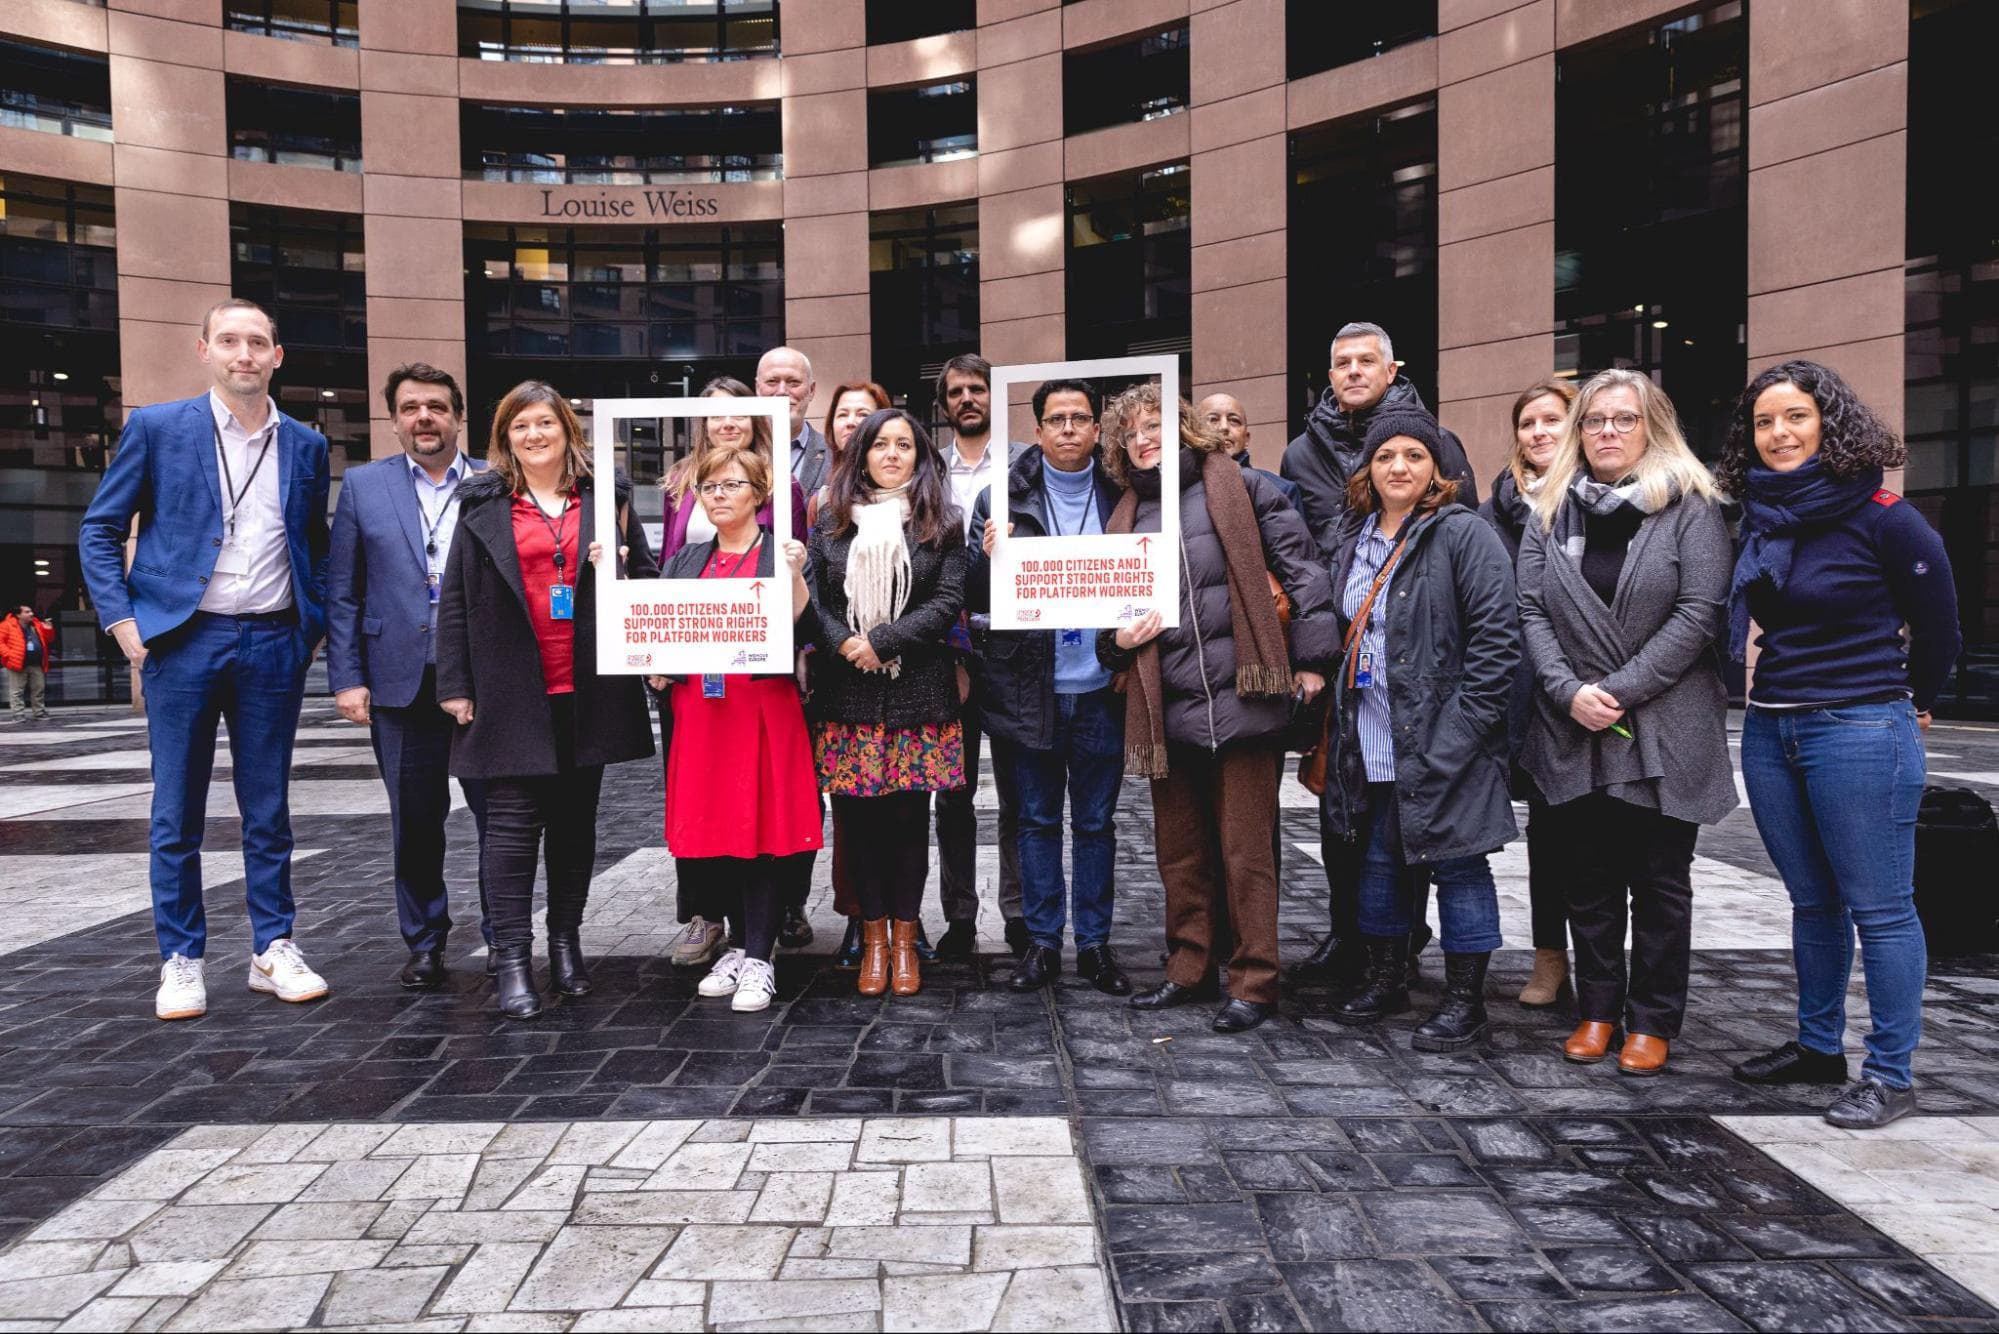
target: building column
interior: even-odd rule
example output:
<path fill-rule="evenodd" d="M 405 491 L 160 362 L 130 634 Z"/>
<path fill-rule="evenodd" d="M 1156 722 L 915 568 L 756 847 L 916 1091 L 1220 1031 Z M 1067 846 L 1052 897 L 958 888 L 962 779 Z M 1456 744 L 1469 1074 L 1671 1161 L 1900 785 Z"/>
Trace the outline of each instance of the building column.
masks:
<path fill-rule="evenodd" d="M 1472 0 L 1447 1 L 1439 7 L 1438 182 L 1439 417 L 1464 443 L 1482 494 L 1509 454 L 1511 403 L 1521 389 L 1552 370 L 1554 317 L 1555 1 L 1537 0 L 1510 9 Z"/>
<path fill-rule="evenodd" d="M 1755 0 L 1749 11 L 1748 357 L 1750 373 L 1792 357 L 1808 357 L 1836 368 L 1881 417 L 1899 430 L 1904 408 L 1904 300 L 1909 6 L 1896 0 Z"/>
<path fill-rule="evenodd" d="M 1189 397 L 1196 404 L 1209 393 L 1227 392 L 1241 401 L 1250 426 L 1252 457 L 1259 466 L 1276 469 L 1288 439 L 1287 223 L 1290 173 L 1286 116 L 1285 6 L 1282 0 L 1231 0 L 1190 16 L 1192 110 L 1190 131 L 1193 376 Z M 1246 33 L 1270 34 L 1271 40 L 1243 41 Z"/>
<path fill-rule="evenodd" d="M 365 214 L 364 227 L 371 455 L 380 458 L 399 452 L 386 405 L 377 392 L 391 369 L 406 361 L 425 360 L 468 384 L 465 327 L 456 7 L 452 0 L 404 0 L 393 7 L 361 5 L 360 55 Z M 483 442 L 466 441 L 467 448 L 483 454 Z"/>
<path fill-rule="evenodd" d="M 111 0 L 107 17 L 112 109 L 122 392 L 125 409 L 190 396 L 203 390 L 209 381 L 193 350 L 204 311 L 230 294 L 231 266 L 226 90 L 219 5 L 198 0 Z"/>

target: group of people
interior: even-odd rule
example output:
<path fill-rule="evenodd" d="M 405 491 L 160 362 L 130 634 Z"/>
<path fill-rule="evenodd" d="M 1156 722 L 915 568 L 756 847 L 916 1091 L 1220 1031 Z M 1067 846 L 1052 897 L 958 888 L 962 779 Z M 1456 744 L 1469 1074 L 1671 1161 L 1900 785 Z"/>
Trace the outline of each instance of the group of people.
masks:
<path fill-rule="evenodd" d="M 915 995 L 926 960 L 975 950 L 974 790 L 986 741 L 1000 807 L 1000 903 L 1017 992 L 1050 984 L 1072 939 L 1078 976 L 1141 1011 L 1215 1000 L 1217 1032 L 1253 1029 L 1279 1006 L 1277 795 L 1295 751 L 1300 781 L 1318 794 L 1330 933 L 1292 972 L 1331 991 L 1332 1019 L 1365 1026 L 1407 1009 L 1434 883 L 1444 959 L 1442 999 L 1410 1039 L 1422 1051 L 1459 1050 L 1486 1034 L 1486 966 L 1503 939 L 1489 855 L 1515 836 L 1514 802 L 1525 803 L 1536 966 L 1520 1000 L 1545 1007 L 1573 989 L 1580 1020 L 1562 1052 L 1642 1077 L 1665 1069 L 1687 1005 L 1696 831 L 1736 809 L 1722 655 L 1757 651 L 1741 764 L 1756 822 L 1794 902 L 1799 1037 L 1737 1068 L 1745 1081 L 1847 1083 L 1843 1007 L 1857 929 L 1873 1018 L 1863 1068 L 1827 1111 L 1842 1126 L 1881 1125 L 1910 1110 L 1926 955 L 1910 887 L 1927 711 L 1961 647 L 1949 564 L 1935 532 L 1882 484 L 1902 445 L 1832 369 L 1800 360 L 1762 371 L 1744 392 L 1713 471 L 1690 450 L 1666 393 L 1631 370 L 1534 383 L 1515 402 L 1510 459 L 1482 505 L 1462 443 L 1425 408 L 1378 325 L 1347 324 L 1331 342 L 1330 384 L 1274 475 L 1249 463 L 1247 413 L 1227 394 L 1171 405 L 1147 382 L 1106 398 L 1091 381 L 1056 379 L 1034 389 L 1032 441 L 996 439 L 990 366 L 974 355 L 947 361 L 934 387 L 948 446 L 870 381 L 836 386 L 820 430 L 805 419 L 818 385 L 796 349 L 766 353 L 751 386 L 717 379 L 704 397 L 786 396 L 795 428 L 784 484 L 764 417 L 716 410 L 666 477 L 664 542 L 653 552 L 624 477 L 596 478 L 570 401 L 544 382 L 521 383 L 498 403 L 483 461 L 460 446 L 466 404 L 450 374 L 416 362 L 389 374 L 383 400 L 403 453 L 347 470 L 329 531 L 326 445 L 267 396 L 283 351 L 267 312 L 235 298 L 209 311 L 196 349 L 214 376 L 208 395 L 135 411 L 82 528 L 81 557 L 103 623 L 144 677 L 155 775 L 152 868 L 164 1019 L 205 1010 L 199 847 L 218 716 L 230 723 L 253 935 L 249 986 L 295 1002 L 327 993 L 293 940 L 287 777 L 307 663 L 323 637 L 340 715 L 369 728 L 391 806 L 405 987 L 442 986 L 451 921 L 443 865 L 453 775 L 478 825 L 481 926 L 501 1012 L 523 1020 L 543 1009 L 532 960 L 534 879 L 546 865 L 548 985 L 566 997 L 593 987 L 580 941 L 605 766 L 653 754 L 647 690 L 658 703 L 665 768 L 664 829 L 687 927 L 674 961 L 708 968 L 698 991 L 754 1012 L 775 998 L 774 950 L 810 941 L 804 907 L 831 802 L 832 880 L 861 994 Z M 596 579 L 608 561 L 628 577 L 785 579 L 800 653 L 770 672 L 639 678 L 596 670 Z M 1036 536 L 1159 532 L 1168 472 L 1178 485 L 1179 615 L 1151 610 L 1117 630 L 994 628 L 989 612 L 996 544 Z M 1116 798 L 1126 775 L 1149 780 L 1168 957 L 1163 981 L 1137 992 L 1112 951 Z M 932 948 L 921 924 L 934 807 L 946 932 Z M 617 532 L 594 531 L 596 487 L 613 486 Z"/>

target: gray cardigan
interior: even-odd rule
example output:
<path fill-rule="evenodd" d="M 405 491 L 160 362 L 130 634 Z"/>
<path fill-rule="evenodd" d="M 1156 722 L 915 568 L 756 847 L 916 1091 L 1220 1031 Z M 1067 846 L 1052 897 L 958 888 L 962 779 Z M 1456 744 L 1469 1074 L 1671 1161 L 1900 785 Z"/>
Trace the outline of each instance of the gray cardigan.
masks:
<path fill-rule="evenodd" d="M 1611 606 L 1607 608 L 1581 575 L 1580 553 L 1564 550 L 1562 536 L 1581 529 L 1569 500 L 1550 534 L 1536 518 L 1529 519 L 1519 555 L 1518 574 L 1522 629 L 1539 686 L 1520 761 L 1550 804 L 1566 803 L 1596 791 L 1679 820 L 1712 825 L 1736 808 L 1737 798 L 1726 740 L 1727 699 L 1715 643 L 1725 619 L 1733 556 L 1727 525 L 1716 505 L 1698 497 L 1678 500 L 1643 521 L 1629 546 Z M 1625 708 L 1630 741 L 1609 730 L 1591 733 L 1569 717 L 1571 700 L 1583 684 L 1599 684 Z"/>

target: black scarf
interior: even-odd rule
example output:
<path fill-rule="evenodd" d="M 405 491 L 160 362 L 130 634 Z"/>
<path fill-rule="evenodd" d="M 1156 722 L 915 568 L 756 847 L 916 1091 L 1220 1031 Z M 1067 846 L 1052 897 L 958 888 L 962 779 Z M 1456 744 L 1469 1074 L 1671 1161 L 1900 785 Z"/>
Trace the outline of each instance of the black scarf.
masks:
<path fill-rule="evenodd" d="M 1743 543 L 1731 582 L 1729 616 L 1730 650 L 1733 661 L 1745 662 L 1750 619 L 1747 595 L 1759 581 L 1781 594 L 1790 574 L 1797 536 L 1808 528 L 1839 521 L 1857 510 L 1881 489 L 1883 474 L 1879 467 L 1868 468 L 1849 478 L 1838 478 L 1815 456 L 1793 471 L 1779 473 L 1753 464 L 1746 473 L 1740 534 Z"/>

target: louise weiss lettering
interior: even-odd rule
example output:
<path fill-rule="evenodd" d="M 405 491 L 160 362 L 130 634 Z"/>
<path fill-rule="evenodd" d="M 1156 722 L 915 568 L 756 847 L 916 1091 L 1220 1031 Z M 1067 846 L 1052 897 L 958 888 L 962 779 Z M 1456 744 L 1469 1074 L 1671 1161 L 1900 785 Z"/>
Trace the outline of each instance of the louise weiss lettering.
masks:
<path fill-rule="evenodd" d="M 719 197 L 698 195 L 676 189 L 649 189 L 642 191 L 643 213 L 640 208 L 641 200 L 626 196 L 615 197 L 601 193 L 595 197 L 567 196 L 558 200 L 553 189 L 542 189 L 543 216 L 553 218 L 601 218 L 605 219 L 662 218 L 704 218 L 718 216 L 721 211 Z"/>

